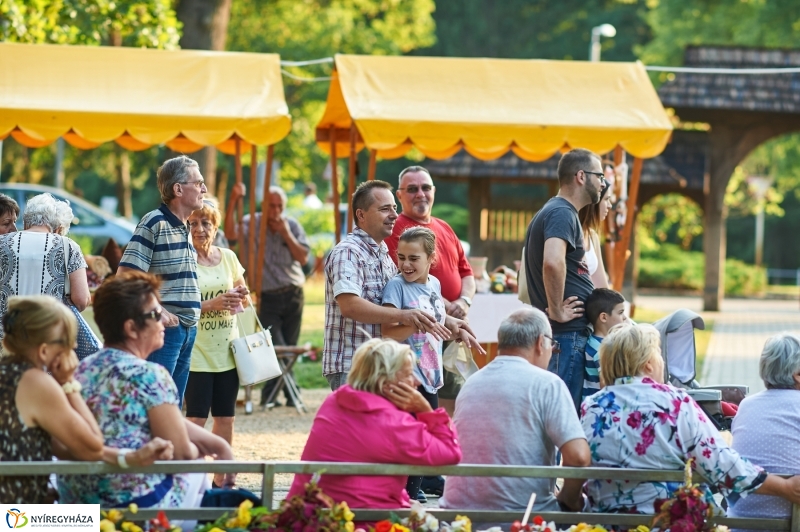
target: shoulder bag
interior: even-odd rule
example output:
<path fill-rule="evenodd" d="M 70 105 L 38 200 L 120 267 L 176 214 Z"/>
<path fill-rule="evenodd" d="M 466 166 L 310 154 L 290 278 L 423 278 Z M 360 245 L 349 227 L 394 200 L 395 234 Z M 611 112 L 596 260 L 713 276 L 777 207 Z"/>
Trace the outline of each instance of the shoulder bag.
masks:
<path fill-rule="evenodd" d="M 64 250 L 65 274 L 63 303 L 71 310 L 76 319 L 78 327 L 77 345 L 75 349 L 79 361 L 95 353 L 101 349 L 102 343 L 87 323 L 79 311 L 73 304 L 70 297 L 69 260 L 69 256 L 70 244 L 68 238 L 61 236 Z"/>
<path fill-rule="evenodd" d="M 230 345 L 233 352 L 240 384 L 246 386 L 273 379 L 282 375 L 281 367 L 279 363 L 269 331 L 265 329 L 256 314 L 255 319 L 260 330 L 252 334 L 247 335 L 242 324 L 242 320 L 237 318 L 237 323 L 240 334 L 239 338 L 232 341 Z M 249 306 L 253 309 L 253 304 L 248 295 Z"/>

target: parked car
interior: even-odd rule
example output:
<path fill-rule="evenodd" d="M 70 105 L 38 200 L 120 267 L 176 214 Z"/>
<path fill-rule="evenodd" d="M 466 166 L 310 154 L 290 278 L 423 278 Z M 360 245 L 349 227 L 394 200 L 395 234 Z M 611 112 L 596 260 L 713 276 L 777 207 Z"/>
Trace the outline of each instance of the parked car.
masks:
<path fill-rule="evenodd" d="M 47 186 L 21 183 L 0 183 L 0 192 L 9 196 L 16 200 L 23 213 L 28 199 L 43 193 L 49 193 L 61 200 L 68 200 L 73 211 L 74 216 L 70 230 L 70 236 L 91 238 L 91 247 L 92 253 L 99 253 L 111 237 L 121 246 L 126 245 L 132 238 L 136 225 L 124 219 L 113 216 L 90 202 L 73 195 L 61 189 Z M 22 230 L 22 215 L 17 222 L 18 229 Z"/>

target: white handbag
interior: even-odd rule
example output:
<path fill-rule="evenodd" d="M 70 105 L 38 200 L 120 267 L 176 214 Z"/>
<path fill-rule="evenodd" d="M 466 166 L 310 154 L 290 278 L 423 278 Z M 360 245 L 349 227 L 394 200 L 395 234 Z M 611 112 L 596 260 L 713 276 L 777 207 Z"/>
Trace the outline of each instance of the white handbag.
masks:
<path fill-rule="evenodd" d="M 258 324 L 260 331 L 247 335 L 244 330 L 241 319 L 237 319 L 240 337 L 232 341 L 230 345 L 233 352 L 240 384 L 242 387 L 273 379 L 282 375 L 281 367 L 276 354 L 269 331 L 264 329 L 256 314 L 255 319 Z M 252 300 L 249 308 L 253 308 Z"/>

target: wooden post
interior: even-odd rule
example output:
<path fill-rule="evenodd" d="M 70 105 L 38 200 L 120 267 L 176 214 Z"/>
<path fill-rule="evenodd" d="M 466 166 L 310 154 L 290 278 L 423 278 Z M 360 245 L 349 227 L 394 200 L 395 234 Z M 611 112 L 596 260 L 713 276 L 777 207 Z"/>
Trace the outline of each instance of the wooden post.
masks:
<path fill-rule="evenodd" d="M 613 278 L 613 284 L 616 290 L 620 289 L 623 283 L 627 251 L 630 243 L 633 226 L 636 214 L 635 210 L 637 204 L 641 173 L 643 164 L 643 159 L 636 157 L 633 163 L 627 206 L 626 223 L 622 230 L 621 238 L 616 247 L 615 252 L 615 274 Z"/>
<path fill-rule="evenodd" d="M 348 176 L 348 189 L 347 200 L 348 204 L 347 217 L 347 227 L 348 233 L 353 231 L 353 209 L 351 208 L 352 198 L 355 191 L 356 173 L 356 160 L 357 155 L 356 148 L 356 139 L 357 131 L 354 123 L 352 123 L 350 131 L 349 167 Z"/>
<path fill-rule="evenodd" d="M 609 275 L 612 286 L 616 270 L 615 264 L 616 252 L 615 254 L 616 243 L 611 239 L 606 239 L 604 247 L 605 253 L 605 268 Z M 613 190 L 609 192 L 614 194 L 618 200 L 625 200 L 622 196 L 623 188 L 622 179 L 615 175 L 615 182 Z M 616 168 L 623 162 L 624 150 L 619 144 L 614 148 L 614 164 Z M 606 235 L 609 235 L 609 228 L 613 222 L 617 232 L 621 229 L 616 226 L 616 213 L 612 210 L 605 221 L 604 227 L 606 230 Z M 615 285 L 612 287 L 617 290 L 620 288 Z"/>
<path fill-rule="evenodd" d="M 332 199 L 334 213 L 335 229 L 336 233 L 335 237 L 335 241 L 338 245 L 341 239 L 341 219 L 339 211 L 339 203 L 340 199 L 339 192 L 339 187 L 337 161 L 336 148 L 336 131 L 335 126 L 332 125 L 330 129 L 330 137 L 331 149 L 330 153 L 331 175 Z"/>
<path fill-rule="evenodd" d="M 241 154 L 241 141 L 237 134 L 235 137 L 235 182 L 237 185 L 241 184 L 243 179 L 242 175 Z M 243 198 L 241 198 L 237 201 L 236 208 L 236 215 L 235 217 L 237 226 L 241 227 L 241 224 L 243 216 Z M 240 238 L 238 245 L 239 254 L 241 253 L 246 243 L 241 241 Z"/>
<path fill-rule="evenodd" d="M 267 154 L 262 205 L 262 210 L 259 227 L 260 259 L 259 263 L 262 264 L 266 259 L 267 245 L 267 214 L 264 210 L 264 206 L 269 204 L 269 188 L 271 181 L 271 174 L 274 150 L 274 144 L 267 147 Z M 256 270 L 256 288 L 259 310 L 261 307 L 262 300 L 261 296 L 263 283 L 263 268 L 259 267 Z"/>
<path fill-rule="evenodd" d="M 369 182 L 375 179 L 376 167 L 376 162 L 377 150 L 373 149 L 369 149 L 369 158 L 368 176 L 367 178 Z"/>
<path fill-rule="evenodd" d="M 248 232 L 249 237 L 248 242 L 248 284 L 251 287 L 255 287 L 256 275 L 255 271 L 257 267 L 256 254 L 256 195 L 257 173 L 257 148 L 254 143 L 251 147 L 250 179 L 249 210 L 250 214 Z M 262 213 L 264 206 L 262 203 Z"/>

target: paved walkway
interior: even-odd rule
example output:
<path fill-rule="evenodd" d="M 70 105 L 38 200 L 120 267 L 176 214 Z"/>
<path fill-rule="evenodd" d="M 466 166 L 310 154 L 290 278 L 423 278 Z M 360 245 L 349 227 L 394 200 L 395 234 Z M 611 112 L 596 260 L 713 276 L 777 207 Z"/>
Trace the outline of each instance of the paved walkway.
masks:
<path fill-rule="evenodd" d="M 710 340 L 702 373 L 698 378 L 699 382 L 704 385 L 725 384 L 745 384 L 750 386 L 750 394 L 765 389 L 759 376 L 758 361 L 765 342 L 772 335 L 786 331 L 800 334 L 800 304 L 796 301 L 771 300 L 729 299 L 723 301 L 721 312 L 700 312 L 702 305 L 701 298 L 640 296 L 637 300 L 637 304 L 645 308 L 661 310 L 669 312 L 682 307 L 697 311 L 707 320 L 714 320 L 713 333 Z"/>

